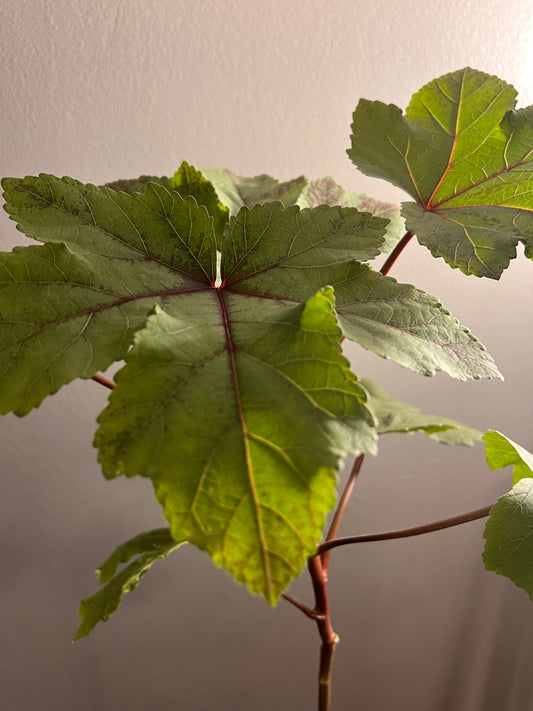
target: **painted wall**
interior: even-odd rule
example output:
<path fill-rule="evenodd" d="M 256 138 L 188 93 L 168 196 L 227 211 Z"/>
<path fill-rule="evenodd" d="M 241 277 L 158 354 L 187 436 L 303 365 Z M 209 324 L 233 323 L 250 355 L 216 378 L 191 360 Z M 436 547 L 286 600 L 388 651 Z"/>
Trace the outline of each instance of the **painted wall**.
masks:
<path fill-rule="evenodd" d="M 172 173 L 183 158 L 198 166 L 224 166 L 246 176 L 266 172 L 280 178 L 333 176 L 347 188 L 399 202 L 400 192 L 358 174 L 346 157 L 351 114 L 360 96 L 406 105 L 414 90 L 438 75 L 468 65 L 501 76 L 519 88 L 521 105 L 533 104 L 533 7 L 529 0 L 426 1 L 296 0 L 155 0 L 149 3 L 136 0 L 4 0 L 0 8 L 1 128 L 0 176 L 51 172 L 98 184 L 120 177 Z M 91 443 L 97 413 L 103 408 L 108 393 L 90 381 L 64 388 L 23 421 L 9 415 L 0 421 L 0 548 L 2 575 L 0 582 L 0 694 L 5 710 L 141 711 L 147 708 L 236 709 L 309 711 L 314 705 L 317 653 L 315 628 L 287 604 L 274 610 L 254 599 L 191 547 L 154 568 L 109 624 L 100 625 L 90 638 L 71 646 L 79 599 L 95 591 L 92 571 L 115 545 L 139 531 L 164 524 L 146 481 L 103 481 Z M 482 521 L 422 538 L 340 549 L 330 568 L 334 622 L 342 637 L 335 669 L 335 711 L 359 708 L 365 711 L 522 711 L 533 707 L 532 651 L 533 609 L 526 595 L 504 580 L 483 571 L 480 560 Z M 480 429 L 499 428 L 532 450 L 530 359 L 531 263 L 517 260 L 496 284 L 457 274 L 412 243 L 393 275 L 443 297 L 444 304 L 489 347 L 507 382 L 458 383 L 443 375 L 426 381 L 351 345 L 347 350 L 356 373 L 375 378 L 396 395 L 430 411 L 455 416 Z M 344 534 L 412 525 L 488 504 L 510 486 L 510 474 L 487 472 L 481 451 L 451 451 L 420 438 L 390 438 L 379 459 L 367 463 L 343 526 Z M 4 250 L 25 241 L 5 215 L 0 223 L 0 245 Z M 310 601 L 304 579 L 293 590 Z"/>

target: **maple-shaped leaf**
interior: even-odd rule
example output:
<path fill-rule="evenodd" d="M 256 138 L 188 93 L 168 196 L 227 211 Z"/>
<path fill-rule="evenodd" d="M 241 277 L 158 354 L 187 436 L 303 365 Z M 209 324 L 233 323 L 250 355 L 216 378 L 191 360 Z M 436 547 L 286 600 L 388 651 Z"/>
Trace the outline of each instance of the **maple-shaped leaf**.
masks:
<path fill-rule="evenodd" d="M 533 454 L 499 432 L 489 431 L 482 437 L 486 444 L 486 457 L 490 468 L 495 469 L 513 465 L 514 486 L 508 493 L 504 494 L 492 508 L 484 532 L 486 541 L 483 557 L 485 568 L 507 577 L 526 591 L 533 601 Z"/>
<path fill-rule="evenodd" d="M 437 257 L 442 257 L 451 266 L 460 268 L 464 273 L 498 279 L 516 253 L 518 241 L 524 242 L 526 257 L 533 258 L 533 107 L 514 111 L 516 90 L 498 78 L 466 67 L 432 81 L 413 96 L 404 116 L 398 107 L 377 101 L 362 100 L 353 115 L 352 145 L 347 154 L 360 170 L 370 176 L 383 178 L 408 192 L 416 201 L 404 203 L 402 211 L 408 230 Z"/>
<path fill-rule="evenodd" d="M 445 444 L 455 446 L 473 446 L 482 439 L 482 434 L 475 429 L 464 425 L 452 419 L 444 417 L 424 414 L 417 408 L 409 404 L 399 401 L 371 380 L 364 378 L 359 381 L 368 394 L 366 405 L 373 413 L 377 422 L 376 427 L 378 434 L 423 432 L 436 441 Z"/>
<path fill-rule="evenodd" d="M 0 409 L 23 415 L 76 376 L 87 378 L 117 360 L 127 360 L 108 408 L 103 413 L 97 439 L 106 476 L 138 474 L 151 477 L 176 539 L 186 538 L 205 550 L 251 588 L 273 602 L 317 546 L 325 514 L 334 504 L 335 471 L 345 454 L 375 451 L 374 417 L 365 405 L 366 393 L 357 382 L 341 352 L 339 322 L 345 335 L 424 374 L 440 368 L 458 377 L 488 377 L 498 373 L 482 346 L 432 297 L 375 272 L 361 262 L 379 253 L 386 221 L 350 208 L 326 206 L 303 210 L 276 202 L 242 209 L 229 222 L 218 242 L 211 215 L 192 197 L 184 198 L 158 184 L 148 184 L 145 194 L 131 195 L 46 175 L 5 181 L 8 211 L 27 234 L 46 244 L 18 249 L 0 257 Z M 218 246 L 223 255 L 217 272 Z"/>
<path fill-rule="evenodd" d="M 342 207 L 354 207 L 363 212 L 367 212 L 377 217 L 381 217 L 389 220 L 386 228 L 385 239 L 381 247 L 381 252 L 386 253 L 391 251 L 405 232 L 405 222 L 401 216 L 399 206 L 377 200 L 366 195 L 354 193 L 344 189 L 328 176 L 323 178 L 311 181 L 305 186 L 296 203 L 300 208 L 314 208 L 322 204 L 333 205 L 338 205 Z"/>
<path fill-rule="evenodd" d="M 185 541 L 178 541 L 173 538 L 168 528 L 160 528 L 140 534 L 120 545 L 106 560 L 96 572 L 99 583 L 103 586 L 98 592 L 82 600 L 79 611 L 82 622 L 74 637 L 74 641 L 89 634 L 99 621 L 107 621 L 119 606 L 124 595 L 136 589 L 144 575 L 158 559 L 164 559 L 182 545 Z M 120 565 L 129 562 L 132 558 L 136 558 L 128 566 L 117 572 Z"/>
<path fill-rule="evenodd" d="M 109 405 L 99 417 L 100 426 L 95 439 L 105 476 L 150 476 L 175 538 L 184 538 L 207 552 L 253 592 L 260 592 L 273 604 L 292 578 L 298 574 L 320 539 L 325 514 L 334 506 L 335 472 L 345 454 L 359 451 L 376 452 L 372 414 L 364 407 L 365 393 L 355 380 L 341 351 L 331 288 L 311 297 L 305 304 L 288 306 L 272 299 L 252 299 L 239 294 L 219 292 L 185 300 L 179 314 L 170 315 L 157 308 L 144 329 L 136 334 L 135 344 L 126 357 L 126 365 L 117 375 Z"/>
<path fill-rule="evenodd" d="M 0 256 L 0 374 L 4 383 L 0 393 L 0 411 L 23 415 L 75 377 L 89 378 L 126 354 L 135 332 L 142 327 L 155 304 L 178 314 L 183 304 L 207 291 L 214 298 L 217 281 L 217 240 L 210 215 L 193 197 L 184 198 L 160 185 L 148 184 L 145 194 L 131 195 L 80 183 L 72 179 L 43 176 L 4 180 L 7 209 L 22 231 L 47 245 L 21 248 Z M 266 297 L 294 303 L 305 301 L 328 283 L 336 288 L 338 315 L 345 335 L 383 356 L 427 375 L 441 369 L 457 378 L 498 376 L 498 372 L 482 345 L 431 296 L 375 272 L 356 260 L 369 260 L 379 253 L 386 221 L 350 208 L 324 206 L 302 210 L 276 202 L 241 210 L 227 225 L 223 242 L 223 290 L 250 296 L 247 303 Z"/>

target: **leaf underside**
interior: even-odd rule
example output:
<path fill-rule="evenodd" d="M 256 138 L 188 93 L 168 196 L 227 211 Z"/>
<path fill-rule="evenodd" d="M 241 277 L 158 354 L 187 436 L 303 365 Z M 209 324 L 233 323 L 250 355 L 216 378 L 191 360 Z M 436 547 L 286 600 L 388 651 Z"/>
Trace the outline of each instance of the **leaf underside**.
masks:
<path fill-rule="evenodd" d="M 192 167 L 184 163 L 168 185 L 142 183 L 144 193 L 129 194 L 50 176 L 4 181 L 8 212 L 27 235 L 45 244 L 19 248 L 0 257 L 0 411 L 23 415 L 75 377 L 89 378 L 117 360 L 126 359 L 108 408 L 102 414 L 96 439 L 105 475 L 150 476 L 176 539 L 186 538 L 207 552 L 253 590 L 273 603 L 315 549 L 326 514 L 334 504 L 335 471 L 345 455 L 375 451 L 376 433 L 372 414 L 365 405 L 366 395 L 342 356 L 340 341 L 342 335 L 425 375 L 442 370 L 457 378 L 499 376 L 494 363 L 481 344 L 431 296 L 373 271 L 364 262 L 380 254 L 387 220 L 347 207 L 322 205 L 309 210 L 274 202 L 242 208 L 229 220 L 210 184 Z"/>
<path fill-rule="evenodd" d="M 442 257 L 449 265 L 466 273 L 498 279 L 515 256 L 518 242 L 524 243 L 526 256 L 533 259 L 533 107 L 515 110 L 516 90 L 500 79 L 466 67 L 432 81 L 413 96 L 404 116 L 398 107 L 377 101 L 362 100 L 353 115 L 352 144 L 347 153 L 360 170 L 368 175 L 385 179 L 406 191 L 417 201 L 404 203 L 402 211 L 408 230 L 437 257 Z"/>
<path fill-rule="evenodd" d="M 486 444 L 486 455 L 488 464 L 491 469 L 496 469 L 513 466 L 514 487 L 501 497 L 492 509 L 484 531 L 486 541 L 483 558 L 486 569 L 507 577 L 526 591 L 533 601 L 533 454 L 499 432 L 489 431 L 482 437 Z"/>

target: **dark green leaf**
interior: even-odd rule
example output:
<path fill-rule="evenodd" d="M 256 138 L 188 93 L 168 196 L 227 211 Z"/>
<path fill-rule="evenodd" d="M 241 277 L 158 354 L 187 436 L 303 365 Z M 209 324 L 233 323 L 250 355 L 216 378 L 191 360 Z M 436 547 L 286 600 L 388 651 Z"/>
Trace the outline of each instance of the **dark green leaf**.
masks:
<path fill-rule="evenodd" d="M 160 177 L 143 175 L 135 179 L 119 179 L 105 184 L 101 187 L 111 189 L 117 192 L 124 192 L 133 195 L 136 193 L 140 193 L 144 194 L 149 183 L 156 183 L 170 189 L 170 179 L 167 177 Z"/>
<path fill-rule="evenodd" d="M 9 211 L 16 214 L 22 230 L 41 241 L 64 243 L 15 249 L 12 253 L 0 255 L 0 374 L 3 384 L 0 394 L 0 412 L 13 411 L 21 416 L 41 403 L 42 399 L 76 377 L 88 378 L 125 355 L 134 332 L 143 326 L 155 303 L 164 304 L 174 295 L 208 288 L 215 280 L 216 247 L 211 220 L 204 208 L 199 208 L 191 197 L 186 200 L 160 186 L 150 184 L 145 195 L 131 196 L 80 184 L 71 180 L 43 176 L 6 182 L 10 200 Z"/>
<path fill-rule="evenodd" d="M 466 426 L 454 420 L 444 417 L 423 414 L 419 409 L 411 405 L 398 401 L 369 379 L 361 379 L 360 383 L 368 393 L 367 406 L 373 413 L 377 421 L 377 428 L 378 434 L 423 432 L 433 439 L 441 443 L 455 446 L 459 445 L 472 446 L 481 440 L 481 432 Z"/>
<path fill-rule="evenodd" d="M 100 584 L 106 583 L 101 590 L 89 597 L 82 600 L 79 612 L 82 622 L 74 638 L 76 640 L 89 634 L 99 621 L 107 621 L 120 605 L 123 595 L 137 588 L 142 577 L 158 559 L 164 559 L 186 541 L 177 541 L 171 536 L 169 528 L 165 528 L 142 533 L 118 547 L 97 571 Z M 135 556 L 139 557 L 120 572 L 116 572 L 119 565 L 127 562 Z"/>
<path fill-rule="evenodd" d="M 404 117 L 398 107 L 375 101 L 361 101 L 354 115 L 352 146 L 348 153 L 355 164 L 366 174 L 386 179 L 407 191 L 417 202 L 404 204 L 403 211 L 407 227 L 432 253 L 468 274 L 498 278 L 516 253 L 516 245 L 520 240 L 526 245 L 526 256 L 533 257 L 533 108 L 514 111 L 516 91 L 496 77 L 467 68 L 433 80 L 414 95 Z"/>
<path fill-rule="evenodd" d="M 185 538 L 208 552 L 218 565 L 223 565 L 239 580 L 274 603 L 293 576 L 297 575 L 320 539 L 325 514 L 334 504 L 335 471 L 345 453 L 376 450 L 372 416 L 364 405 L 365 393 L 350 373 L 339 344 L 340 333 L 335 319 L 331 290 L 325 290 L 302 305 L 288 307 L 274 300 L 249 299 L 236 294 L 205 295 L 174 318 L 157 309 L 144 331 L 138 333 L 105 411 L 101 414 L 95 442 L 100 449 L 99 457 L 108 478 L 117 474 L 150 476 L 175 538 Z"/>

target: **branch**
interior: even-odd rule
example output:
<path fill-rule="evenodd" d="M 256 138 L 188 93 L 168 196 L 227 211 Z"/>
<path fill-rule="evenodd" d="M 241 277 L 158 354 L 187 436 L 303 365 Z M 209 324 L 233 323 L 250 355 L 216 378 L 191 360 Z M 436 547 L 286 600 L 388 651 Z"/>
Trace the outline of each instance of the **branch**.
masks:
<path fill-rule="evenodd" d="M 392 251 L 380 270 L 380 272 L 383 276 L 387 275 L 404 249 L 407 245 L 413 236 L 410 232 L 406 232 L 404 236 L 400 240 Z"/>
<path fill-rule="evenodd" d="M 488 516 L 493 505 L 489 506 L 469 512 L 453 517 L 414 527 L 370 534 L 363 534 L 326 541 L 318 546 L 317 554 L 321 555 L 327 551 L 340 546 L 356 543 L 387 540 L 415 536 L 456 526 L 465 523 L 483 518 Z"/>
<path fill-rule="evenodd" d="M 299 600 L 291 595 L 283 592 L 282 598 L 289 602 L 301 611 L 308 617 L 316 621 L 318 616 L 316 612 L 307 606 Z"/>
<path fill-rule="evenodd" d="M 104 377 L 98 374 L 93 375 L 91 379 L 98 383 L 111 390 L 113 390 L 115 386 L 115 384 L 111 381 Z"/>
<path fill-rule="evenodd" d="M 338 504 L 330 527 L 325 539 L 325 543 L 335 538 L 347 505 L 352 493 L 355 482 L 364 460 L 364 454 L 360 454 L 355 460 L 347 482 Z M 325 551 L 321 557 L 323 569 L 327 574 L 329 559 L 329 551 Z"/>

